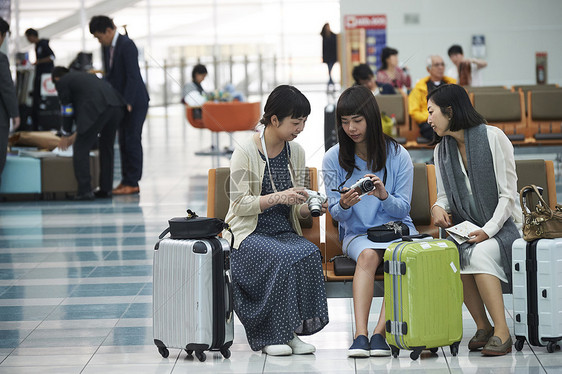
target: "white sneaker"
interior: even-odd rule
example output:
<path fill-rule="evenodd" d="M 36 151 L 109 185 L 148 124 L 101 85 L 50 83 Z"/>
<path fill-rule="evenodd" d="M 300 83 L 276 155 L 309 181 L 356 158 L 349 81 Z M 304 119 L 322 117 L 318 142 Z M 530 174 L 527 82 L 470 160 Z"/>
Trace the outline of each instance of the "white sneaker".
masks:
<path fill-rule="evenodd" d="M 292 353 L 295 354 L 299 355 L 306 354 L 310 354 L 315 352 L 315 347 L 311 344 L 306 343 L 301 340 L 300 339 L 296 334 L 294 334 L 294 338 L 287 343 L 288 346 L 292 349 Z"/>
<path fill-rule="evenodd" d="M 292 348 L 288 345 L 284 344 L 279 344 L 275 345 L 269 345 L 262 348 L 262 352 L 267 354 L 271 356 L 284 356 L 291 355 L 293 352 Z"/>

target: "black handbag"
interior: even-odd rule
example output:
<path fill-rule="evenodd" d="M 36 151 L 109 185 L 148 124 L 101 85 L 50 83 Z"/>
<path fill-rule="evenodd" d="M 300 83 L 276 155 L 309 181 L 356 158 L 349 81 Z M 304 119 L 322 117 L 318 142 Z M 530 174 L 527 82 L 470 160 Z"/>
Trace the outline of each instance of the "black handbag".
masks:
<path fill-rule="evenodd" d="M 166 234 L 170 233 L 170 238 L 175 239 L 192 239 L 207 238 L 216 236 L 226 229 L 231 232 L 228 224 L 221 219 L 205 217 L 200 217 L 188 208 L 186 217 L 176 217 L 168 220 L 169 226 L 159 235 L 159 239 L 163 239 Z M 232 248 L 233 236 L 232 234 L 231 246 Z"/>
<path fill-rule="evenodd" d="M 398 239 L 400 239 L 405 236 L 409 236 L 409 227 L 400 221 L 392 221 L 385 224 L 378 226 L 373 227 L 368 229 L 367 232 L 368 239 L 374 242 L 389 242 Z"/>

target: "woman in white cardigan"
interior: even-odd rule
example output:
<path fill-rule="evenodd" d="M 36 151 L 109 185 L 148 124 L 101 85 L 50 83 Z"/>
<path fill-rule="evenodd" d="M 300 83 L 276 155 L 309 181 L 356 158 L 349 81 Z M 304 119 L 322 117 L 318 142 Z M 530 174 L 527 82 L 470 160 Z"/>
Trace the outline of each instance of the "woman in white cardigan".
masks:
<path fill-rule="evenodd" d="M 444 85 L 428 94 L 429 123 L 435 132 L 437 145 L 434 152 L 438 192 L 437 203 L 431 208 L 436 225 L 445 228 L 467 221 L 480 227 L 469 233 L 469 241 L 458 244 L 465 303 L 477 326 L 477 332 L 468 345 L 470 350 L 482 350 L 483 355 L 504 355 L 512 351 L 512 341 L 507 324 L 500 281 L 510 284 L 511 274 L 511 246 L 514 240 L 520 236 L 521 211 L 517 206 L 517 179 L 512 145 L 501 129 L 487 125 L 483 117 L 473 109 L 465 89 L 457 85 Z M 490 314 L 494 325 L 490 323 L 486 311 Z"/>
<path fill-rule="evenodd" d="M 318 247 L 303 237 L 298 218 L 307 218 L 310 214 L 307 201 L 308 194 L 303 188 L 306 175 L 304 149 L 293 141 L 303 130 L 310 111 L 310 103 L 296 87 L 284 85 L 274 89 L 267 100 L 261 122 L 266 128 L 239 144 L 232 155 L 230 173 L 230 204 L 226 219 L 232 230 L 235 239 L 231 257 L 231 265 L 234 289 L 234 308 L 244 327 L 251 348 L 272 355 L 308 354 L 315 352 L 315 347 L 300 340 L 297 335 L 311 335 L 321 330 L 328 322 L 326 295 L 324 286 L 321 257 Z M 321 210 L 325 212 L 328 203 L 323 203 Z"/>

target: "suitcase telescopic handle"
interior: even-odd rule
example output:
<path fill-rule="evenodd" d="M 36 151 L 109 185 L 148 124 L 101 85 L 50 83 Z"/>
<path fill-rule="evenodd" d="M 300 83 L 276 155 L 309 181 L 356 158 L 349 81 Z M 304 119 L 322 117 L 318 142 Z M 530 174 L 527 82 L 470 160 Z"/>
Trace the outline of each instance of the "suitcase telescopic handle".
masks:
<path fill-rule="evenodd" d="M 232 283 L 230 270 L 225 271 L 225 280 L 227 296 L 226 297 L 227 302 L 226 311 L 225 316 L 226 314 L 226 322 L 229 323 L 231 322 L 233 315 L 233 302 Z"/>

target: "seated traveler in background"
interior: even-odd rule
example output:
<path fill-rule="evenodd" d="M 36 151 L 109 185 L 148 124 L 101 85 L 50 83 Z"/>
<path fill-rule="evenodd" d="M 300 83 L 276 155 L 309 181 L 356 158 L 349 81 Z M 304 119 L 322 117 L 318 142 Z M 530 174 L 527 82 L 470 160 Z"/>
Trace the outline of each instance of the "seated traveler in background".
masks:
<path fill-rule="evenodd" d="M 299 219 L 308 217 L 311 213 L 306 202 L 308 194 L 303 187 L 308 176 L 303 148 L 293 141 L 303 130 L 311 109 L 309 100 L 294 86 L 282 85 L 274 89 L 268 97 L 261 122 L 265 127 L 261 134 L 255 133 L 235 149 L 232 155 L 230 173 L 230 206 L 225 220 L 231 227 L 235 241 L 231 256 L 234 296 L 234 309 L 245 328 L 248 341 L 252 350 L 261 350 L 270 355 L 308 354 L 315 352 L 315 347 L 300 340 L 298 335 L 311 335 L 321 330 L 329 322 L 320 249 L 303 237 Z M 326 201 L 321 208 L 322 214 L 327 208 Z M 230 233 L 224 232 L 225 237 L 230 238 Z"/>
<path fill-rule="evenodd" d="M 376 82 L 374 74 L 371 68 L 366 64 L 359 64 L 353 68 L 352 72 L 352 76 L 355 82 L 355 85 L 361 85 L 366 87 L 371 90 L 374 95 L 383 94 L 395 94 L 395 90 L 393 86 L 389 84 L 384 84 Z"/>
<path fill-rule="evenodd" d="M 394 87 L 400 89 L 405 88 L 410 90 L 411 83 L 411 79 L 405 67 L 400 68 L 398 65 L 398 52 L 395 48 L 384 47 L 381 54 L 382 67 L 377 71 L 376 78 L 377 82 L 390 84 Z"/>
<path fill-rule="evenodd" d="M 459 85 L 466 86 L 482 86 L 482 77 L 481 70 L 487 66 L 487 62 L 485 60 L 473 58 L 465 58 L 463 54 L 463 48 L 459 45 L 453 45 L 448 50 L 448 56 L 454 65 L 448 69 L 446 75 L 457 80 Z"/>
<path fill-rule="evenodd" d="M 382 262 L 384 251 L 390 243 L 379 243 L 370 241 L 367 237 L 367 230 L 372 227 L 384 224 L 390 221 L 401 221 L 409 227 L 411 235 L 417 233 L 409 214 L 413 183 L 413 164 L 407 151 L 392 138 L 383 133 L 380 112 L 375 98 L 367 88 L 360 86 L 353 86 L 342 93 L 337 103 L 336 114 L 339 144 L 335 145 L 326 152 L 323 162 L 324 183 L 328 197 L 330 214 L 339 224 L 339 231 L 343 252 L 357 262 L 353 283 L 353 296 L 355 323 L 355 334 L 353 343 L 348 351 L 348 357 L 390 356 L 390 349 L 385 340 L 385 324 L 384 301 L 382 305 L 378 321 L 371 338 L 368 338 L 368 317 L 373 296 L 375 271 Z M 361 197 L 357 191 L 349 189 L 356 181 L 367 176 L 374 184 L 375 188 Z"/>
<path fill-rule="evenodd" d="M 513 241 L 520 237 L 521 211 L 518 202 L 517 178 L 512 144 L 502 130 L 493 126 L 488 126 L 485 120 L 473 107 L 465 90 L 459 85 L 443 85 L 428 95 L 429 124 L 435 129 L 437 146 L 434 151 L 438 194 L 437 201 L 431 210 L 437 227 L 447 228 L 467 220 L 481 228 L 470 233 L 471 239 L 459 246 L 460 262 L 465 304 L 477 326 L 477 332 L 468 344 L 470 350 L 482 349 L 483 355 L 504 355 L 512 351 L 512 341 L 507 324 L 500 281 L 511 284 L 511 249 Z M 491 315 L 494 326 L 488 319 L 486 311 Z"/>
<path fill-rule="evenodd" d="M 182 90 L 182 101 L 183 103 L 193 107 L 199 107 L 207 101 L 206 95 L 204 90 L 201 84 L 206 77 L 208 73 L 206 68 L 203 64 L 198 64 L 193 67 L 192 72 L 192 82 L 187 83 Z"/>
<path fill-rule="evenodd" d="M 434 55 L 427 58 L 427 69 L 429 76 L 418 81 L 410 93 L 408 99 L 408 103 L 409 113 L 413 120 L 418 124 L 420 131 L 420 135 L 429 142 L 433 139 L 434 131 L 427 122 L 428 118 L 427 103 L 427 95 L 442 84 L 456 83 L 455 79 L 445 76 L 444 77 L 445 65 L 441 56 Z"/>

